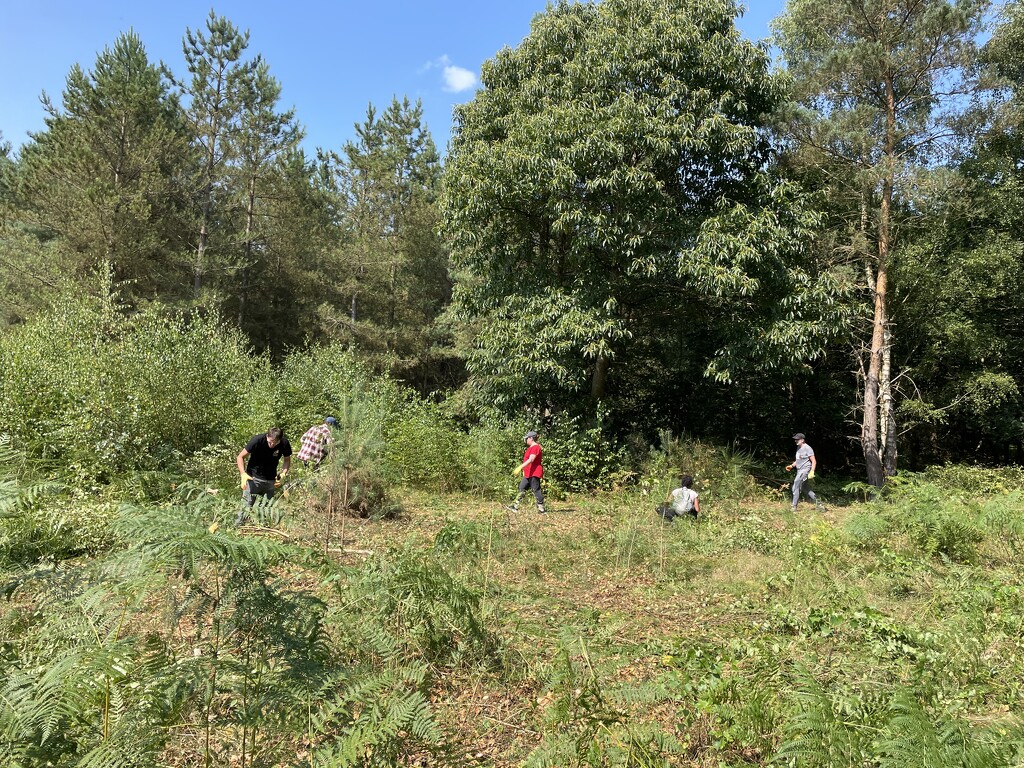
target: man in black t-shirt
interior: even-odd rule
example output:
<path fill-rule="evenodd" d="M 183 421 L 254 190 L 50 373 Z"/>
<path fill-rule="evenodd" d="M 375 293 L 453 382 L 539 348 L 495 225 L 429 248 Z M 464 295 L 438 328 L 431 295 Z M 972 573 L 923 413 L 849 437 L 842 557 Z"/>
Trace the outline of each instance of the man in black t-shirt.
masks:
<path fill-rule="evenodd" d="M 253 505 L 257 496 L 274 497 L 274 484 L 278 474 L 278 463 L 283 457 L 283 465 L 279 476 L 284 477 L 290 469 L 292 450 L 280 427 L 273 427 L 264 434 L 254 436 L 237 456 L 236 464 L 240 474 L 243 501 L 246 505 L 240 510 L 236 524 L 240 524 L 246 517 L 245 509 Z M 244 464 L 248 457 L 248 465 Z"/>

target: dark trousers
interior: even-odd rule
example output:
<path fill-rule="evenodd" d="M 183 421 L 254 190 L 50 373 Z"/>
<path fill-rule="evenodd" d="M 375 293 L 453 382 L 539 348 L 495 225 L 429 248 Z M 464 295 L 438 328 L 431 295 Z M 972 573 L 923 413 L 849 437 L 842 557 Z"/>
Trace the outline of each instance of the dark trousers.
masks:
<path fill-rule="evenodd" d="M 544 502 L 544 498 L 541 488 L 540 478 L 536 477 L 523 477 L 519 485 L 516 503 L 518 504 L 527 491 L 527 490 L 532 489 L 538 506 L 543 506 Z"/>
<path fill-rule="evenodd" d="M 247 517 L 247 510 L 252 507 L 258 497 L 264 497 L 271 500 L 275 494 L 274 479 L 268 480 L 263 478 L 253 477 L 246 484 L 246 486 L 242 493 L 242 505 L 239 510 L 235 522 L 236 526 L 242 524 Z"/>

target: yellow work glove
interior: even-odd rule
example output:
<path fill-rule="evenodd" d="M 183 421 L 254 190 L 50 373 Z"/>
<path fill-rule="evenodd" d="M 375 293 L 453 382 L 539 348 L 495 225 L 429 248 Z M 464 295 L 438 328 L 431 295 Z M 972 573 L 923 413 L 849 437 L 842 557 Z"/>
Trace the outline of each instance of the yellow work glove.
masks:
<path fill-rule="evenodd" d="M 517 476 L 519 475 L 521 471 L 521 467 L 517 467 L 511 472 L 512 476 Z"/>
<path fill-rule="evenodd" d="M 814 479 L 815 475 L 815 473 L 813 469 L 809 472 L 808 477 L 808 479 Z"/>
<path fill-rule="evenodd" d="M 252 479 L 252 476 L 245 472 L 240 472 L 240 483 L 242 490 L 245 490 L 248 481 Z"/>

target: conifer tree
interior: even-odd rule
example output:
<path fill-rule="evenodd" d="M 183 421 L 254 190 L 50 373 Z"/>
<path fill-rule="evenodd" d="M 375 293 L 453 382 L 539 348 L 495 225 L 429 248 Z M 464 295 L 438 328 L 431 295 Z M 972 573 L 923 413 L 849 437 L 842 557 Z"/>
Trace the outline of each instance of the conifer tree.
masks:
<path fill-rule="evenodd" d="M 446 304 L 449 292 L 447 253 L 437 233 L 437 198 L 441 169 L 438 153 L 426 126 L 422 122 L 422 104 L 395 98 L 380 116 L 371 104 L 365 122 L 356 126 L 357 140 L 345 144 L 342 157 L 336 157 L 338 186 L 347 237 L 340 249 L 346 264 L 342 289 L 347 295 L 345 308 L 339 308 L 333 324 L 341 336 L 350 340 L 381 367 L 388 367 L 398 376 L 420 382 L 428 373 L 433 322 Z"/>
<path fill-rule="evenodd" d="M 913 165 L 933 158 L 957 134 L 951 125 L 976 87 L 969 72 L 975 56 L 974 44 L 988 0 L 791 0 L 777 24 L 777 37 L 794 84 L 793 105 L 788 123 L 789 136 L 803 150 L 798 160 L 835 167 L 834 184 L 855 202 L 849 207 L 857 214 L 851 251 L 859 255 L 872 317 L 869 334 L 857 361 L 862 383 L 860 440 L 870 484 L 880 487 L 897 466 L 897 431 L 892 356 L 894 325 L 890 280 L 891 263 L 899 245 L 899 219 Z"/>
<path fill-rule="evenodd" d="M 44 94 L 46 125 L 23 149 L 15 177 L 20 221 L 58 236 L 64 248 L 75 255 L 75 272 L 80 276 L 109 263 L 115 281 L 127 281 L 122 294 L 148 296 L 173 291 L 174 257 L 178 250 L 177 233 L 181 228 L 176 185 L 185 163 L 187 145 L 173 99 L 159 70 L 151 64 L 136 33 L 121 34 L 112 47 L 104 48 L 91 71 L 75 65 L 69 73 L 59 107 Z"/>
<path fill-rule="evenodd" d="M 240 112 L 238 130 L 226 138 L 234 162 L 228 169 L 228 179 L 241 212 L 240 238 L 241 243 L 232 280 L 239 327 L 246 329 L 247 300 L 252 289 L 249 280 L 258 273 L 261 259 L 274 257 L 267 251 L 266 230 L 275 224 L 267 219 L 266 198 L 273 194 L 275 177 L 280 174 L 280 164 L 285 156 L 296 151 L 303 134 L 295 119 L 294 109 L 278 113 L 277 108 L 281 87 L 264 61 L 258 61 L 251 77 L 241 84 Z M 277 193 L 281 192 L 282 186 L 277 184 Z"/>
<path fill-rule="evenodd" d="M 211 10 L 204 31 L 187 29 L 182 46 L 189 76 L 188 82 L 176 82 L 184 108 L 184 119 L 191 132 L 196 165 L 193 182 L 192 198 L 195 207 L 194 240 L 191 244 L 192 256 L 192 290 L 194 299 L 199 300 L 205 283 L 212 273 L 215 277 L 224 274 L 229 264 L 228 247 L 232 234 L 217 228 L 226 218 L 224 190 L 228 166 L 235 158 L 236 147 L 229 138 L 240 130 L 245 94 L 251 92 L 254 76 L 260 65 L 259 57 L 247 61 L 242 58 L 249 44 L 249 33 L 240 31 L 224 16 L 219 17 Z"/>

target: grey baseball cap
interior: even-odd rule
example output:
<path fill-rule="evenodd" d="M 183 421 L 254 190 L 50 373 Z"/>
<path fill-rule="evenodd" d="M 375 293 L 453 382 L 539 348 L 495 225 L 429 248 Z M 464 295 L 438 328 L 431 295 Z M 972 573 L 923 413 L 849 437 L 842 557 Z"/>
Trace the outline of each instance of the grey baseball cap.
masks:
<path fill-rule="evenodd" d="M 798 432 L 791 437 L 795 440 L 803 440 L 806 438 L 805 437 L 804 433 L 800 433 Z"/>

